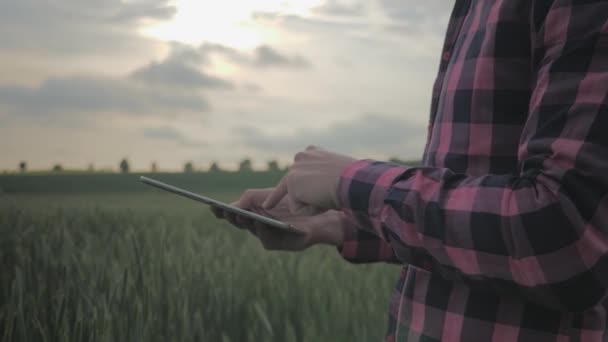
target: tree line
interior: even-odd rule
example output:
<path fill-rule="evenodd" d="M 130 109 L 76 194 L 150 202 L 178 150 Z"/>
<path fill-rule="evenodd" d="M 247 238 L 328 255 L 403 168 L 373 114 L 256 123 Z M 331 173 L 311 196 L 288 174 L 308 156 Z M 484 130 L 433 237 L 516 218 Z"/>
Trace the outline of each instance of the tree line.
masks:
<path fill-rule="evenodd" d="M 192 161 L 188 161 L 183 165 L 182 172 L 185 173 L 190 173 L 203 171 L 212 172 L 227 172 L 227 170 L 222 168 L 218 162 L 212 162 L 207 170 L 196 169 Z M 238 172 L 253 172 L 252 161 L 248 157 L 239 162 Z M 121 173 L 130 173 L 132 170 L 130 163 L 127 158 L 123 158 L 118 165 L 118 171 Z M 286 169 L 281 169 L 277 160 L 272 160 L 267 162 L 266 171 L 274 172 L 285 171 Z M 19 172 L 21 173 L 25 173 L 29 171 L 27 161 L 21 161 L 18 166 Z M 65 170 L 62 164 L 54 164 L 50 170 L 51 172 L 58 173 L 64 172 Z M 149 171 L 152 173 L 160 172 L 157 162 L 152 162 Z M 90 164 L 86 170 L 88 172 L 97 172 L 92 164 Z"/>
<path fill-rule="evenodd" d="M 221 168 L 218 162 L 212 162 L 207 170 L 196 169 L 192 161 L 184 163 L 182 171 L 184 173 L 189 173 L 205 171 L 210 172 L 227 172 L 227 170 Z M 253 172 L 252 161 L 248 157 L 239 162 L 238 172 Z M 265 171 L 274 172 L 286 171 L 288 167 L 281 168 L 277 160 L 272 160 L 267 162 Z M 127 158 L 123 158 L 118 165 L 118 169 L 120 173 L 131 173 L 131 167 Z M 408 161 L 396 158 L 390 158 L 389 162 L 397 164 L 415 166 L 420 165 L 420 161 Z M 28 172 L 27 161 L 21 161 L 18 166 L 20 173 L 24 173 Z M 64 167 L 60 164 L 55 164 L 50 170 L 51 172 L 58 173 L 64 172 Z M 153 173 L 159 172 L 159 168 L 157 162 L 152 162 L 149 171 Z M 89 165 L 85 172 L 96 172 L 93 164 L 89 164 Z"/>

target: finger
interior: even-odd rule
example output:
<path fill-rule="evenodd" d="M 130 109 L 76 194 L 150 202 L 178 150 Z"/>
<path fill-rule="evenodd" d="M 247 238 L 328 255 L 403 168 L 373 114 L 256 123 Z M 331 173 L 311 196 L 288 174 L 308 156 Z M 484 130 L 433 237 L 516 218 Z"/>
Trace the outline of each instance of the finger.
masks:
<path fill-rule="evenodd" d="M 251 228 L 252 230 L 253 226 L 254 221 L 250 219 L 240 215 L 236 215 L 235 221 L 236 221 L 239 227 L 250 230 Z"/>
<path fill-rule="evenodd" d="M 236 215 L 233 213 L 226 211 L 224 212 L 224 216 L 229 223 L 238 228 L 242 229 L 242 228 L 239 224 L 236 219 Z"/>
<path fill-rule="evenodd" d="M 253 225 L 254 221 L 251 219 L 247 217 L 242 215 L 234 214 L 234 220 L 239 227 L 243 229 L 247 229 L 250 230 L 254 229 Z M 255 212 L 254 208 L 245 205 L 244 206 L 240 199 L 239 201 L 231 203 L 230 205 L 233 206 L 252 212 Z M 252 195 L 245 195 L 242 197 L 252 197 Z M 248 199 L 244 199 L 246 205 L 249 200 Z"/>
<path fill-rule="evenodd" d="M 224 219 L 223 210 L 220 209 L 214 206 L 212 206 L 211 205 L 210 210 L 214 215 L 216 218 L 220 219 Z"/>
<path fill-rule="evenodd" d="M 293 216 L 302 216 L 304 217 L 308 216 L 312 216 L 320 214 L 326 211 L 326 210 L 310 205 L 306 204 L 305 202 L 301 202 L 296 199 L 292 196 L 287 195 L 286 200 L 282 202 L 284 206 L 286 202 L 288 212 Z"/>
<path fill-rule="evenodd" d="M 287 196 L 287 201 L 289 212 L 295 215 L 303 214 L 307 211 L 306 210 L 307 205 L 294 199 L 292 196 Z"/>
<path fill-rule="evenodd" d="M 266 188 L 262 189 L 249 189 L 244 192 L 238 201 L 231 204 L 237 207 L 248 210 L 253 208 L 260 207 L 269 194 L 272 192 L 273 188 Z"/>
<path fill-rule="evenodd" d="M 261 206 L 266 210 L 274 208 L 287 194 L 287 176 L 284 176 L 279 183 L 275 188 L 268 196 Z"/>
<path fill-rule="evenodd" d="M 255 236 L 257 236 L 255 227 L 253 226 L 253 222 L 247 222 L 241 221 L 238 216 L 236 216 L 234 226 L 237 228 L 248 232 Z"/>

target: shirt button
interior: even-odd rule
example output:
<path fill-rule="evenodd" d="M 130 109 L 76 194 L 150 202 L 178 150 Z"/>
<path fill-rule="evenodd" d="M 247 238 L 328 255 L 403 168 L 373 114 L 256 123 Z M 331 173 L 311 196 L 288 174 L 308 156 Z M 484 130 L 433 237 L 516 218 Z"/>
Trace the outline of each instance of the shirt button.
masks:
<path fill-rule="evenodd" d="M 447 62 L 448 61 L 450 60 L 451 56 L 451 52 L 452 51 L 448 50 L 444 52 L 442 57 L 443 61 Z"/>
<path fill-rule="evenodd" d="M 432 269 L 432 265 L 430 261 L 428 260 L 423 260 L 421 263 L 421 268 L 422 268 L 427 271 L 431 271 Z"/>

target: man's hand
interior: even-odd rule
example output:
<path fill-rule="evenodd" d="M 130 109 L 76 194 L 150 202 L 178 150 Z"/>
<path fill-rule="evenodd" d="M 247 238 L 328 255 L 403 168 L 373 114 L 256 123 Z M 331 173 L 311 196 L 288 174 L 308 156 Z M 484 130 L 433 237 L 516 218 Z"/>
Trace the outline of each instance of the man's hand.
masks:
<path fill-rule="evenodd" d="M 344 237 L 345 222 L 341 213 L 333 210 L 316 215 L 305 215 L 293 216 L 286 201 L 281 201 L 272 209 L 263 209 L 262 204 L 274 188 L 267 189 L 255 189 L 247 190 L 238 201 L 231 205 L 263 215 L 271 217 L 290 224 L 304 234 L 299 234 L 280 230 L 232 213 L 212 207 L 213 212 L 217 218 L 224 218 L 237 227 L 247 230 L 259 238 L 265 249 L 270 250 L 281 250 L 296 251 L 303 250 L 313 245 L 322 243 L 338 246 L 342 244 Z"/>
<path fill-rule="evenodd" d="M 337 192 L 341 174 L 344 168 L 356 160 L 352 158 L 323 150 L 314 146 L 310 146 L 304 151 L 295 154 L 294 162 L 287 174 L 279 183 L 262 206 L 267 209 L 274 208 L 285 196 L 291 213 L 296 214 L 306 209 L 314 208 L 319 211 L 323 211 L 331 209 L 338 209 L 339 205 Z"/>

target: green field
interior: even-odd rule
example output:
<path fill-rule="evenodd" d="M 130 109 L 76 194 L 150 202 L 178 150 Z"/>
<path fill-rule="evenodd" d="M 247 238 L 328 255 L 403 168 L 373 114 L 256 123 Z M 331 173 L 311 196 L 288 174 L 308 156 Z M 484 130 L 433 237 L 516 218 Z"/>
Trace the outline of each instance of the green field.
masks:
<path fill-rule="evenodd" d="M 0 341 L 381 341 L 386 325 L 386 313 L 392 288 L 400 267 L 382 264 L 354 265 L 345 262 L 332 247 L 314 247 L 302 253 L 266 252 L 253 236 L 214 218 L 206 207 L 185 199 L 140 188 L 134 175 L 87 175 L 63 175 L 61 179 L 47 176 L 0 176 L 0 242 Z M 251 174 L 245 181 L 236 176 L 226 175 L 211 180 L 206 174 L 182 175 L 161 174 L 158 178 L 202 191 L 226 201 L 235 200 L 243 188 L 272 185 L 281 175 Z M 98 184 L 83 191 L 77 184 Z M 70 189 L 63 192 L 58 184 L 73 184 Z M 232 184 L 227 192 L 222 184 Z"/>
<path fill-rule="evenodd" d="M 10 174 L 0 175 L 0 193 L 11 194 L 86 194 L 109 193 L 115 194 L 124 193 L 136 193 L 156 191 L 139 182 L 138 178 L 141 175 L 153 178 L 185 188 L 206 193 L 213 192 L 236 193 L 250 186 L 261 187 L 273 186 L 282 176 L 284 172 L 277 171 L 273 172 L 236 172 L 186 173 L 140 173 L 136 174 L 69 172 L 58 173 Z"/>

